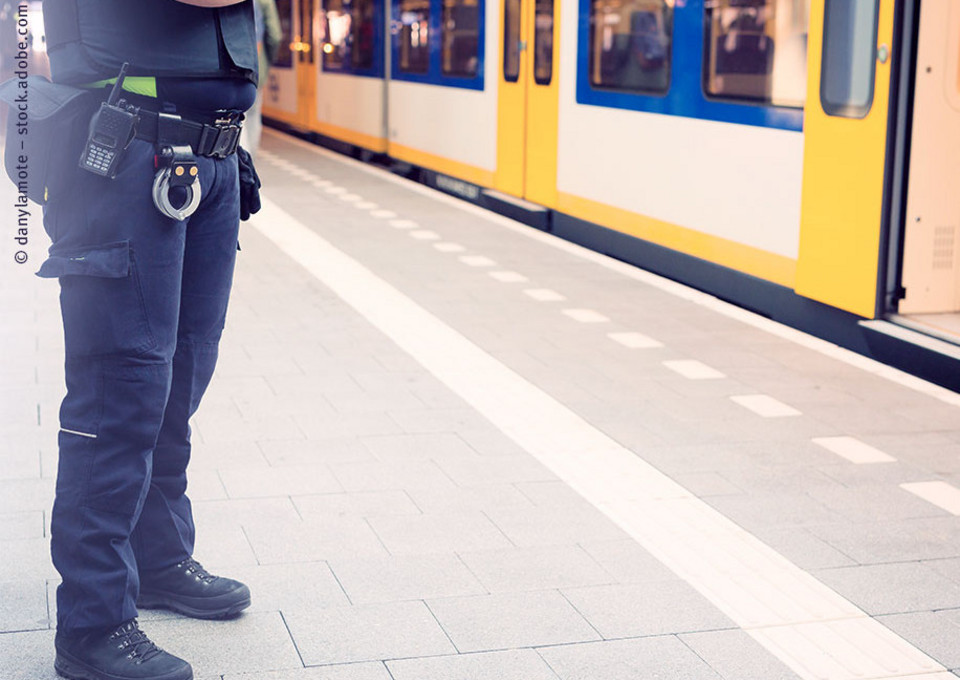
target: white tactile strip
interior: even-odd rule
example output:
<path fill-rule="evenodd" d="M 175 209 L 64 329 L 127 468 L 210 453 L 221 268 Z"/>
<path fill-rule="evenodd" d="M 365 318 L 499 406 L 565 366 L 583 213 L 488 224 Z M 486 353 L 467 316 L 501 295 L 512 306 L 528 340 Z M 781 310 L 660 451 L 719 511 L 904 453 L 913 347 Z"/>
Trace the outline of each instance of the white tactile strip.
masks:
<path fill-rule="evenodd" d="M 693 380 L 699 380 L 720 379 L 726 377 L 723 373 L 701 362 L 694 360 L 669 360 L 662 362 L 665 367 L 673 371 L 686 378 Z"/>
<path fill-rule="evenodd" d="M 942 675 L 943 667 L 713 509 L 532 384 L 522 378 L 361 265 L 265 199 L 263 209 L 251 222 L 263 235 L 322 282 L 487 419 L 607 515 L 797 673 L 808 680 L 878 680 L 883 678 Z"/>
<path fill-rule="evenodd" d="M 638 332 L 616 332 L 607 334 L 608 338 L 626 347 L 633 349 L 647 349 L 664 347 L 662 343 L 648 336 Z"/>
<path fill-rule="evenodd" d="M 956 516 L 960 516 L 960 490 L 945 481 L 928 481 L 928 482 L 901 483 L 900 487 L 926 501 Z"/>
<path fill-rule="evenodd" d="M 768 395 L 758 394 L 753 395 L 739 395 L 730 397 L 734 402 L 744 407 L 762 417 L 768 418 L 791 417 L 802 415 L 800 411 Z"/>
<path fill-rule="evenodd" d="M 847 436 L 813 438 L 813 443 L 834 453 L 855 464 L 866 464 L 895 462 L 896 458 L 853 437 Z"/>

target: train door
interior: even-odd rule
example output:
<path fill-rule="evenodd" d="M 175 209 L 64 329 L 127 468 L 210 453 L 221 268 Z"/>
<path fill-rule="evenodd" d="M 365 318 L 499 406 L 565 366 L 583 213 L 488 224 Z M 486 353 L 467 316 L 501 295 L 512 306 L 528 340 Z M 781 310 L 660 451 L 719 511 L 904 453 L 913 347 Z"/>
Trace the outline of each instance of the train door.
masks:
<path fill-rule="evenodd" d="M 299 27 L 300 33 L 296 47 L 299 56 L 297 66 L 298 96 L 299 102 L 298 109 L 299 113 L 297 124 L 304 129 L 309 128 L 316 115 L 316 90 L 317 68 L 316 60 L 317 56 L 316 42 L 315 37 L 318 33 L 319 14 L 316 10 L 318 0 L 299 0 Z"/>
<path fill-rule="evenodd" d="M 277 59 L 271 67 L 264 92 L 263 112 L 265 116 L 290 124 L 295 125 L 299 123 L 299 83 L 298 78 L 300 34 L 299 28 L 298 3 L 294 0 L 276 0 L 282 31 L 282 37 Z"/>
<path fill-rule="evenodd" d="M 801 228 L 795 290 L 799 294 L 871 319 L 878 310 L 878 275 L 880 266 L 889 99 L 891 79 L 892 49 L 895 0 L 811 0 L 808 48 L 808 90 L 804 119 L 804 162 L 801 207 Z"/>
<path fill-rule="evenodd" d="M 917 43 L 909 169 L 904 218 L 900 300 L 897 311 L 926 331 L 954 339 L 960 338 L 960 201 L 956 200 L 960 183 L 960 0 L 921 2 Z"/>
<path fill-rule="evenodd" d="M 556 203 L 557 144 L 558 124 L 559 26 L 560 2 L 556 0 L 501 0 L 501 58 L 498 92 L 497 170 L 495 176 L 495 188 L 503 192 L 551 207 Z"/>

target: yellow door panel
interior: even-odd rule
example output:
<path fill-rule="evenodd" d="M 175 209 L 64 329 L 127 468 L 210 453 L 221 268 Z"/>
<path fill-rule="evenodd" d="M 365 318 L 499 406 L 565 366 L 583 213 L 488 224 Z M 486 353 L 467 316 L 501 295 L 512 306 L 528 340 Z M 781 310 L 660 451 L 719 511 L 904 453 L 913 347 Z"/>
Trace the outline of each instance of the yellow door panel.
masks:
<path fill-rule="evenodd" d="M 821 68 L 823 60 L 825 0 L 813 0 L 811 7 L 808 46 L 808 92 L 804 123 L 804 161 L 800 243 L 796 282 L 796 293 L 865 317 L 873 317 L 876 310 L 882 210 L 891 62 L 899 56 L 891 54 L 895 0 L 880 0 L 877 26 L 875 71 L 872 103 L 863 118 L 829 115 L 824 109 L 821 94 Z"/>
<path fill-rule="evenodd" d="M 525 47 L 528 19 L 523 9 L 524 0 L 500 0 L 502 34 L 498 76 L 497 165 L 495 175 L 495 188 L 506 193 L 519 197 L 523 196 L 524 190 L 525 133 L 527 85 L 527 51 Z"/>
<path fill-rule="evenodd" d="M 532 34 L 528 101 L 528 112 L 526 125 L 527 151 L 525 179 L 525 198 L 536 203 L 555 208 L 557 201 L 557 167 L 559 42 L 556 38 L 559 34 L 560 3 L 553 0 L 536 0 L 529 2 L 530 23 L 533 27 Z"/>

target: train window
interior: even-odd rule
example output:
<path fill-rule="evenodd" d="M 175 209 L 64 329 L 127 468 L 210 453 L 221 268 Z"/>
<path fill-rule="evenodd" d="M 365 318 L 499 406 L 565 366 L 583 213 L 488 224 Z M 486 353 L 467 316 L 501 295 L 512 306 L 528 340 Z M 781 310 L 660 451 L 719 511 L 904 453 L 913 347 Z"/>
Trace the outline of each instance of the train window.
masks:
<path fill-rule="evenodd" d="M 373 67 L 375 21 L 373 0 L 324 0 L 322 35 L 323 66 L 325 70 L 340 70 L 345 68 L 366 69 Z"/>
<path fill-rule="evenodd" d="M 591 84 L 597 87 L 645 92 L 663 93 L 669 89 L 674 0 L 591 0 L 590 19 L 589 71 Z"/>
<path fill-rule="evenodd" d="M 429 38 L 430 0 L 399 0 L 399 15 L 400 21 L 399 44 L 399 58 L 398 69 L 403 72 L 414 73 L 427 73 L 429 66 Z"/>
<path fill-rule="evenodd" d="M 824 29 L 820 92 L 821 103 L 825 112 L 830 115 L 843 117 L 864 118 L 869 111 L 873 102 L 879 0 L 852 2 L 848 0 L 825 0 Z"/>
<path fill-rule="evenodd" d="M 805 102 L 807 78 L 806 73 L 809 0 L 706 0 L 704 8 L 705 42 L 703 71 L 704 89 L 707 95 L 719 98 L 745 100 L 784 106 L 802 108 Z"/>
<path fill-rule="evenodd" d="M 281 25 L 282 35 L 277 58 L 273 65 L 277 66 L 291 68 L 293 63 L 293 54 L 291 49 L 291 45 L 293 41 L 293 13 L 292 0 L 276 0 L 277 7 Z"/>
<path fill-rule="evenodd" d="M 464 76 L 472 77 L 478 73 L 479 51 L 479 10 L 477 0 L 443 0 L 442 31 L 442 70 L 445 75 Z"/>
<path fill-rule="evenodd" d="M 553 44 L 554 22 L 554 0 L 536 0 L 534 47 L 534 77 L 537 84 L 546 85 L 551 82 L 553 71 Z"/>
<path fill-rule="evenodd" d="M 515 82 L 519 79 L 520 65 L 521 18 L 521 0 L 505 0 L 504 7 L 504 48 L 503 69 L 505 81 Z"/>

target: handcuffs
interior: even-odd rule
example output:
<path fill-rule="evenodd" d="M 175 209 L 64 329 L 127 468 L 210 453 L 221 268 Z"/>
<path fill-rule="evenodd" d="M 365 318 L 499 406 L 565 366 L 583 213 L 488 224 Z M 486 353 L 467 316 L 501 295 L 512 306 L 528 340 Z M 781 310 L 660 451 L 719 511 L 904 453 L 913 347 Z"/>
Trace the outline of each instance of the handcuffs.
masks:
<path fill-rule="evenodd" d="M 179 221 L 185 220 L 195 212 L 201 201 L 201 187 L 198 176 L 199 172 L 194 154 L 190 146 L 163 146 L 159 154 L 155 156 L 155 165 L 157 169 L 152 188 L 152 196 L 154 204 L 163 215 Z M 185 192 L 186 198 L 180 207 L 176 207 L 171 200 L 171 191 L 182 188 Z"/>

